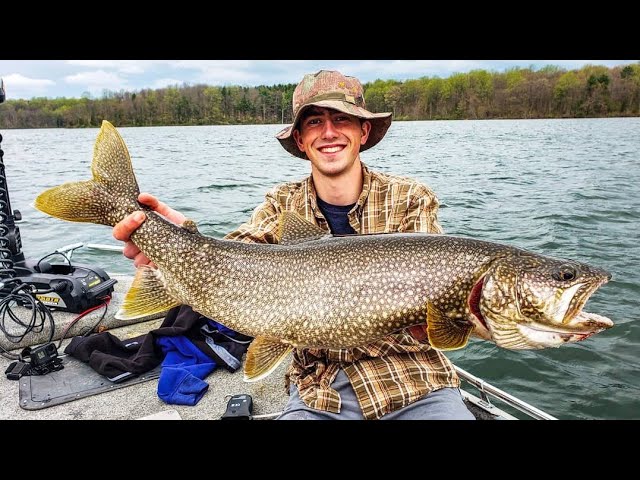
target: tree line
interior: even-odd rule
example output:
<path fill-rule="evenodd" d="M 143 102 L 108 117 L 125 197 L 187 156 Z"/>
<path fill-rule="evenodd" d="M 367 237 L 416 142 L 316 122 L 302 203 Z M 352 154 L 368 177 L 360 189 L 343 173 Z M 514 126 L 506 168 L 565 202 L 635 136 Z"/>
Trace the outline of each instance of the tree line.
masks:
<path fill-rule="evenodd" d="M 500 72 L 481 70 L 454 74 L 446 78 L 426 77 L 404 81 L 378 80 L 364 84 L 366 107 L 375 112 L 392 111 L 396 120 L 559 118 L 624 116 L 640 116 L 640 63 L 611 67 L 588 65 L 576 70 L 567 70 L 551 65 L 541 69 L 515 68 Z M 36 98 L 29 100 L 9 100 L 0 107 L 0 126 L 4 128 L 99 127 L 104 118 L 119 126 L 258 124 L 290 123 L 292 119 L 291 105 L 295 83 L 256 87 L 192 85 L 183 84 L 159 89 L 145 89 L 134 92 L 105 90 L 101 99 L 92 99 L 87 93 L 81 98 Z"/>

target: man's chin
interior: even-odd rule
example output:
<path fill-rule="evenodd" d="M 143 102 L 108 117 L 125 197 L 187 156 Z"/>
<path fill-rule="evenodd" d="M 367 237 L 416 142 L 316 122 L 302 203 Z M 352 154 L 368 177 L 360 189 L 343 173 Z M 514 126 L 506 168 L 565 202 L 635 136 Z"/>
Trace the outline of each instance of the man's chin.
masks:
<path fill-rule="evenodd" d="M 311 162 L 317 170 L 322 174 L 326 176 L 336 176 L 341 174 L 348 170 L 349 165 L 345 159 L 337 157 L 325 156 L 321 157 Z"/>

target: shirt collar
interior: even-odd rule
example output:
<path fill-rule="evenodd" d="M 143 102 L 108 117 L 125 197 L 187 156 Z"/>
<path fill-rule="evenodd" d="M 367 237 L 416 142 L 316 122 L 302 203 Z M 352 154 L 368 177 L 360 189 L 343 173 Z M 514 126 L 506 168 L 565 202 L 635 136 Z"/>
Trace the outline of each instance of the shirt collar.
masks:
<path fill-rule="evenodd" d="M 362 162 L 363 180 L 363 188 L 361 193 L 356 204 L 355 208 L 362 209 L 369 195 L 371 187 L 372 176 L 367 166 Z"/>
<path fill-rule="evenodd" d="M 354 208 L 355 209 L 362 209 L 367 199 L 370 192 L 372 176 L 368 167 L 361 161 L 363 176 L 363 188 Z M 309 175 L 306 180 L 306 189 L 308 193 L 308 203 L 315 215 L 321 214 L 317 202 L 317 195 L 313 180 L 312 175 Z"/>

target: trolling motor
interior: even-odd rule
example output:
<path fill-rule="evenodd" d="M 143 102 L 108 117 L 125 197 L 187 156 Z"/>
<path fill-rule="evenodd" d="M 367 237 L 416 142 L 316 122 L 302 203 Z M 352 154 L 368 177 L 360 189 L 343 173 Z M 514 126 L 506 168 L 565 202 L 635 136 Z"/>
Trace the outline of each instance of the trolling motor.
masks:
<path fill-rule="evenodd" d="M 22 219 L 20 212 L 11 208 L 3 158 L 4 151 L 0 147 L 0 299 L 11 295 L 17 284 L 28 284 L 36 298 L 50 309 L 79 313 L 103 303 L 105 297 L 112 294 L 116 280 L 110 278 L 103 269 L 84 265 L 72 264 L 70 260 L 74 250 L 84 245 L 80 243 L 63 247 L 38 260 L 25 258 L 23 253 L 20 232 L 16 222 Z M 53 256 L 60 256 L 66 260 L 65 264 L 49 263 L 46 259 Z M 4 102 L 6 96 L 3 82 L 0 78 L 0 103 Z M 0 144 L 3 139 L 0 134 Z"/>

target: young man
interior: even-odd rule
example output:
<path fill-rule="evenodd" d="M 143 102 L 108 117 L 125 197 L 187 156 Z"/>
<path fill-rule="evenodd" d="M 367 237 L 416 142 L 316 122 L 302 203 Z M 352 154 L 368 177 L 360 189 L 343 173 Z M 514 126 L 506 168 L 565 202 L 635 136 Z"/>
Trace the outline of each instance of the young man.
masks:
<path fill-rule="evenodd" d="M 391 123 L 391 113 L 372 113 L 366 110 L 362 85 L 358 80 L 335 71 L 321 71 L 305 76 L 295 90 L 293 97 L 293 123 L 275 136 L 291 155 L 310 161 L 311 175 L 303 181 L 278 185 L 268 192 L 264 202 L 254 210 L 250 220 L 224 238 L 237 241 L 275 243 L 279 212 L 286 210 L 296 211 L 311 222 L 336 234 L 404 232 L 443 233 L 437 219 L 438 199 L 427 186 L 408 178 L 395 176 L 369 170 L 361 161 L 360 152 L 375 146 L 385 135 Z M 444 354 L 429 347 L 421 327 L 412 327 L 362 347 L 341 350 L 321 349 L 296 349 L 286 377 L 290 398 L 280 419 L 474 419 L 460 396 L 459 381 L 454 368 Z M 128 238 L 145 219 L 143 212 L 135 212 L 115 226 L 113 232 L 115 238 L 127 242 L 124 254 L 138 266 L 150 262 Z M 139 200 L 177 224 L 184 222 L 185 217 L 150 195 L 141 193 Z"/>

